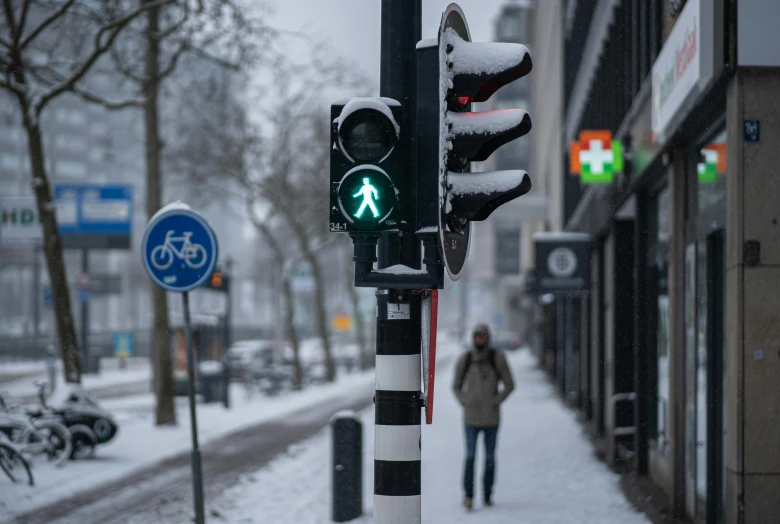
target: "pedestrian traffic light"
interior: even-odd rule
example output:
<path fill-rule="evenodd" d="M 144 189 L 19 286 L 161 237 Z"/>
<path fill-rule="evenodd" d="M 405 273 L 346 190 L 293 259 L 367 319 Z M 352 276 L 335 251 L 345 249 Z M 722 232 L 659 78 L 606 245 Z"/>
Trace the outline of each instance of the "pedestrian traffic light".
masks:
<path fill-rule="evenodd" d="M 403 229 L 407 221 L 402 219 L 405 215 L 398 196 L 406 192 L 401 178 L 403 155 L 400 138 L 401 128 L 401 106 L 397 101 L 387 98 L 353 98 L 337 100 L 331 107 L 331 127 L 330 203 L 330 231 L 341 232 L 374 232 Z"/>
<path fill-rule="evenodd" d="M 417 46 L 417 231 L 438 231 L 442 255 L 451 278 L 456 281 L 462 272 L 468 251 L 471 221 L 483 221 L 499 206 L 528 192 L 532 186 L 526 171 L 517 170 L 471 173 L 470 162 L 487 160 L 497 148 L 526 134 L 532 128 L 528 113 L 520 108 L 472 113 L 472 102 L 486 102 L 499 88 L 528 74 L 533 66 L 526 47 L 520 44 L 471 42 L 467 23 L 461 9 L 452 3 L 443 14 L 438 37 L 420 41 Z"/>

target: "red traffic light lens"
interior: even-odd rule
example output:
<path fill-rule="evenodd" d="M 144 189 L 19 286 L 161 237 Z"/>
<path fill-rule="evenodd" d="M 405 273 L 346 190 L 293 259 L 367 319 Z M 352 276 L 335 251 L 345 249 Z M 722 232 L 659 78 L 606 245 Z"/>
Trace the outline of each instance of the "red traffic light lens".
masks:
<path fill-rule="evenodd" d="M 471 101 L 470 97 L 466 97 L 460 96 L 456 98 L 458 98 L 458 102 L 459 102 L 461 106 L 465 106 L 471 102 Z"/>

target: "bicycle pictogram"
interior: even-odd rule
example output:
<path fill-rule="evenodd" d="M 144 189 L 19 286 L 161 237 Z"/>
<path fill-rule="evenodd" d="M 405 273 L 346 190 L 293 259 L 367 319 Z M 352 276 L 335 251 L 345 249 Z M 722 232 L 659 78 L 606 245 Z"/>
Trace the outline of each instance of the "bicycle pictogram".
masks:
<path fill-rule="evenodd" d="M 157 270 L 165 270 L 172 266 L 175 257 L 181 259 L 190 269 L 198 269 L 206 263 L 208 256 L 206 249 L 202 245 L 190 242 L 193 232 L 183 232 L 182 236 L 177 237 L 173 236 L 175 231 L 170 229 L 166 234 L 164 243 L 153 248 L 151 255 L 151 263 Z M 174 243 L 182 242 L 181 248 L 177 249 Z"/>

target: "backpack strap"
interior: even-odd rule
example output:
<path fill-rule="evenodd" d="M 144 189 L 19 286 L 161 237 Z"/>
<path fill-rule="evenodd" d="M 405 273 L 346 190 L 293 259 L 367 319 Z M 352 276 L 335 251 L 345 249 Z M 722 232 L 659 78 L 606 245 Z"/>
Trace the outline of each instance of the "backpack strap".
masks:
<path fill-rule="evenodd" d="M 496 363 L 496 350 L 490 348 L 488 351 L 487 360 L 500 380 L 501 376 Z"/>
<path fill-rule="evenodd" d="M 459 380 L 459 389 L 462 390 L 463 385 L 465 381 L 465 378 L 471 365 L 472 361 L 472 355 L 470 350 L 469 352 L 465 354 L 464 368 Z"/>
<path fill-rule="evenodd" d="M 501 374 L 498 368 L 496 361 L 497 357 L 496 355 L 497 351 L 489 347 L 487 356 L 487 360 L 494 372 L 495 372 L 498 379 L 501 379 Z M 465 363 L 462 375 L 460 379 L 460 387 L 462 388 L 465 378 L 472 363 L 472 354 L 470 350 L 465 356 Z"/>

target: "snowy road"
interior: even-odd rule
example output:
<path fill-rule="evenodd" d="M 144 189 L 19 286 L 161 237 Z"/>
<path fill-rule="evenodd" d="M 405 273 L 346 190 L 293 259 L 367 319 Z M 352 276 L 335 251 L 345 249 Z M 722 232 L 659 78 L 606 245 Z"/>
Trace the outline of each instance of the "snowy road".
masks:
<path fill-rule="evenodd" d="M 502 408 L 503 420 L 499 436 L 497 482 L 494 496 L 497 506 L 485 509 L 478 503 L 474 512 L 466 513 L 459 505 L 461 497 L 460 483 L 463 440 L 459 410 L 449 390 L 452 360 L 442 364 L 437 382 L 437 396 L 434 426 L 423 426 L 423 524 L 483 523 L 488 524 L 549 524 L 572 523 L 601 524 L 637 524 L 650 522 L 627 502 L 619 486 L 619 478 L 594 457 L 592 448 L 583 435 L 574 413 L 563 406 L 559 398 L 526 351 L 509 355 L 518 387 Z M 330 524 L 330 458 L 329 432 L 326 428 L 312 438 L 290 447 L 266 466 L 240 476 L 238 482 L 218 495 L 208 497 L 207 512 L 209 522 L 300 524 Z M 364 494 L 366 515 L 355 524 L 371 523 L 373 471 L 373 407 L 360 412 L 364 423 Z M 135 514 L 127 523 L 167 522 L 185 523 L 190 521 L 191 509 L 189 497 L 169 501 L 162 512 Z"/>

